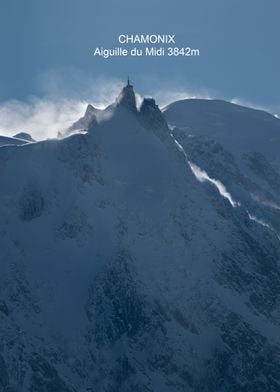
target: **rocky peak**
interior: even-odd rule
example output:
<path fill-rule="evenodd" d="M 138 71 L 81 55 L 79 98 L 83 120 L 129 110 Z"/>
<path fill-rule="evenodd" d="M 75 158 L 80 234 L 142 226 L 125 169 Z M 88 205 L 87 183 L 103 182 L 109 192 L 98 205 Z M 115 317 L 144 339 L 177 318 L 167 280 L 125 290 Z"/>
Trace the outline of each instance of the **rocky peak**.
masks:
<path fill-rule="evenodd" d="M 138 111 L 137 110 L 136 105 L 136 101 L 133 85 L 131 85 L 129 79 L 128 80 L 127 85 L 123 88 L 121 92 L 116 101 L 118 107 L 119 106 L 125 107 L 134 112 Z"/>
<path fill-rule="evenodd" d="M 94 124 L 98 122 L 97 121 L 96 117 L 98 113 L 100 110 L 96 108 L 90 104 L 88 104 L 87 108 L 83 117 L 82 117 L 73 124 L 72 125 L 68 130 L 68 132 L 70 132 L 82 129 L 87 129 Z"/>
<path fill-rule="evenodd" d="M 89 119 L 91 120 L 93 116 L 95 116 L 99 110 L 92 105 L 90 104 L 88 104 L 84 117 Z"/>
<path fill-rule="evenodd" d="M 153 98 L 144 98 L 140 110 L 140 114 L 146 126 L 148 125 L 149 127 L 156 128 L 162 127 L 164 128 L 168 127 L 165 119 L 161 111 Z"/>

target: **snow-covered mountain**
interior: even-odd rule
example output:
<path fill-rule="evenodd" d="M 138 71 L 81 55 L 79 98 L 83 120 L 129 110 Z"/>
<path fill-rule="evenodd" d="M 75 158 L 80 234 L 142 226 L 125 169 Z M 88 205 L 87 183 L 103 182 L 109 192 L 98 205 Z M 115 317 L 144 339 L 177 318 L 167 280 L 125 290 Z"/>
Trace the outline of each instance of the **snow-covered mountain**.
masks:
<path fill-rule="evenodd" d="M 278 118 L 266 112 L 249 108 L 223 101 L 215 100 L 191 99 L 187 99 L 172 103 L 163 109 L 165 117 L 169 123 L 184 130 L 189 134 L 209 137 L 220 143 L 230 151 L 240 155 L 247 152 L 261 152 L 280 172 L 280 157 L 279 153 L 280 139 L 280 122 Z"/>
<path fill-rule="evenodd" d="M 2 135 L 0 135 L 0 147 L 10 145 L 17 145 L 19 146 L 30 142 L 34 142 L 35 141 L 32 137 L 32 136 L 27 133 L 23 132 L 21 132 L 11 137 Z"/>
<path fill-rule="evenodd" d="M 236 199 L 246 207 L 251 218 L 269 227 L 279 235 L 280 229 L 280 120 L 265 112 L 248 108 L 222 101 L 188 99 L 172 103 L 164 109 L 164 115 L 173 128 L 173 134 L 182 145 L 192 162 L 207 172 L 210 177 L 219 179 Z"/>
<path fill-rule="evenodd" d="M 136 391 L 169 392 L 280 391 L 280 343 L 279 324 L 280 286 L 278 218 L 275 207 L 269 216 L 265 202 L 278 204 L 279 174 L 270 159 L 257 149 L 238 154 L 213 135 L 198 134 L 195 124 L 204 113 L 204 102 L 189 126 L 169 119 L 167 112 L 163 115 L 153 99 L 145 99 L 138 111 L 132 86 L 128 84 L 114 103 L 81 127 L 87 131 L 61 139 L 0 148 L 0 217 L 0 264 L 0 391 L 45 392 L 125 392 Z M 248 111 L 246 123 L 254 122 L 255 111 Z M 220 121 L 232 122 L 222 110 Z M 166 118 L 177 128 L 169 128 Z M 238 129 L 246 129 L 241 119 Z M 249 128 L 247 138 L 252 137 L 253 130 Z M 260 210 L 265 215 L 255 216 Z"/>

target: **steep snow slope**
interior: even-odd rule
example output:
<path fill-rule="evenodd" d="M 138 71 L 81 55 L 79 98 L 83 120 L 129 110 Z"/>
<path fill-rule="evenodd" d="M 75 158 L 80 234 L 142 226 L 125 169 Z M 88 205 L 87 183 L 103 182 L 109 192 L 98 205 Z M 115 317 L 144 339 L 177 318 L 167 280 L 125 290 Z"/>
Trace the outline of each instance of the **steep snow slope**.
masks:
<path fill-rule="evenodd" d="M 182 145 L 189 160 L 201 170 L 205 171 L 209 177 L 220 182 L 230 194 L 232 199 L 237 203 L 241 204 L 253 216 L 257 217 L 261 220 L 266 223 L 279 235 L 280 231 L 280 175 L 260 153 L 253 152 L 245 154 L 241 157 L 237 156 L 224 149 L 221 144 L 202 136 L 190 136 L 183 130 L 176 128 L 172 130 L 174 138 Z"/>
<path fill-rule="evenodd" d="M 182 149 L 176 144 L 160 111 L 153 100 L 147 98 L 137 112 L 132 86 L 127 86 L 113 105 L 109 107 L 100 121 L 93 122 L 86 134 L 77 134 L 64 139 L 34 143 L 19 148 L 12 146 L 0 148 L 0 217 L 0 267 L 0 391 L 44 392 L 133 391 L 276 391 L 280 388 L 279 304 L 280 288 L 279 259 L 280 243 L 274 232 L 250 219 L 244 207 L 234 208 L 211 183 L 197 181 Z"/>
<path fill-rule="evenodd" d="M 213 178 L 222 182 L 237 201 L 243 203 L 243 207 L 247 208 L 249 216 L 253 217 L 256 221 L 269 227 L 279 236 L 280 230 L 280 178 L 279 173 L 280 121 L 267 113 L 239 106 L 222 101 L 200 100 L 183 100 L 173 103 L 164 109 L 165 118 L 174 126 L 173 132 L 174 136 L 182 145 L 191 161 Z"/>
<path fill-rule="evenodd" d="M 279 154 L 280 142 L 280 120 L 269 114 L 263 111 L 248 108 L 222 101 L 216 100 L 187 99 L 172 103 L 163 109 L 165 117 L 170 124 L 179 128 L 183 129 L 188 133 L 201 136 L 206 136 L 220 143 L 227 149 L 234 153 L 239 154 L 252 151 L 262 153 L 280 172 L 280 158 Z"/>

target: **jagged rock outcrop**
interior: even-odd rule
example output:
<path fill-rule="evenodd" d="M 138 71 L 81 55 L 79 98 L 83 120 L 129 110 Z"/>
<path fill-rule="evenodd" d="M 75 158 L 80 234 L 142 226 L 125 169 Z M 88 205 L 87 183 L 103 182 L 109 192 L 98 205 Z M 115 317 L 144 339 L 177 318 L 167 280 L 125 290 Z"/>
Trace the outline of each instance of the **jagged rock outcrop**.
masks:
<path fill-rule="evenodd" d="M 169 129 L 154 100 L 146 99 L 138 111 L 133 89 L 131 85 L 125 87 L 118 100 L 103 112 L 97 122 L 84 133 L 77 133 L 64 139 L 30 143 L 19 148 L 15 146 L 1 147 L 0 152 L 0 235 L 0 391 L 23 392 L 131 392 L 237 392 L 278 392 L 280 387 L 280 311 L 280 241 L 276 234 L 277 227 L 267 212 L 265 223 L 252 215 L 265 210 L 260 200 L 247 204 L 253 191 L 272 195 L 278 201 L 278 174 L 263 154 L 236 155 L 223 144 L 203 135 L 192 136 L 192 123 L 188 129 Z M 222 111 L 220 119 L 227 122 L 227 115 Z"/>
<path fill-rule="evenodd" d="M 124 107 L 135 113 L 137 112 L 136 101 L 135 95 L 133 87 L 128 80 L 128 81 L 127 85 L 123 88 L 119 96 L 117 97 L 116 102 L 116 106 L 119 106 Z"/>
<path fill-rule="evenodd" d="M 87 108 L 84 115 L 78 120 L 70 126 L 66 132 L 66 134 L 70 134 L 76 131 L 82 131 L 86 130 L 91 127 L 95 124 L 97 123 L 97 115 L 101 111 L 90 104 L 88 104 Z"/>

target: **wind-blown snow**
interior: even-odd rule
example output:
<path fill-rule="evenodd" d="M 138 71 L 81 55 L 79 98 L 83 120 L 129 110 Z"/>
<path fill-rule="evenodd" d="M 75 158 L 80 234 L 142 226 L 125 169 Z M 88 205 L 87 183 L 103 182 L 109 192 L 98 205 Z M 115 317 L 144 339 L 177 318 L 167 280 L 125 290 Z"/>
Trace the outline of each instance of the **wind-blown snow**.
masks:
<path fill-rule="evenodd" d="M 256 173 L 249 182 L 238 171 L 234 159 L 215 143 L 184 139 L 174 128 L 173 140 L 164 117 L 153 100 L 145 100 L 138 111 L 130 88 L 125 88 L 121 99 L 110 107 L 110 115 L 99 122 L 89 121 L 86 132 L 60 139 L 0 148 L 0 250 L 0 390 L 28 392 L 83 392 L 150 391 L 173 392 L 235 392 L 241 390 L 255 392 L 261 379 L 261 392 L 278 392 L 280 387 L 279 370 L 280 345 L 279 322 L 280 284 L 280 242 L 263 225 L 248 222 L 244 199 L 272 226 L 277 225 L 277 210 L 265 215 L 265 207 L 250 198 L 250 192 L 257 191 L 257 181 L 265 188 L 260 194 L 272 194 L 277 201 L 278 177 L 269 166 L 256 157 L 250 163 Z M 243 200 L 239 209 L 233 208 L 234 199 Z M 215 198 L 210 187 L 200 185 L 205 181 L 215 187 Z"/>
<path fill-rule="evenodd" d="M 56 138 L 58 133 L 68 127 L 78 118 L 84 113 L 87 103 L 75 100 L 56 100 L 32 98 L 29 102 L 23 102 L 15 100 L 0 103 L 0 134 L 6 136 L 11 136 L 18 132 L 22 132 L 25 131 L 32 134 L 33 137 L 37 140 L 42 140 L 48 138 Z"/>
<path fill-rule="evenodd" d="M 221 183 L 221 181 L 214 179 L 210 177 L 209 176 L 206 171 L 202 170 L 200 167 L 193 163 L 194 162 L 189 161 L 189 164 L 194 174 L 198 181 L 203 182 L 207 181 L 214 185 L 218 190 L 221 196 L 227 199 L 234 208 L 240 206 L 240 203 L 234 201 L 231 195 L 227 190 L 225 186 Z"/>
<path fill-rule="evenodd" d="M 205 170 L 203 170 L 197 165 L 189 160 L 188 159 L 187 155 L 182 145 L 174 138 L 174 140 L 176 144 L 185 157 L 187 162 L 196 178 L 199 182 L 204 182 L 206 181 L 214 185 L 217 189 L 220 195 L 229 201 L 232 206 L 232 207 L 237 208 L 236 207 L 240 206 L 240 203 L 235 201 L 234 200 L 231 195 L 227 190 L 225 186 L 223 185 L 221 181 L 214 179 L 210 177 L 209 176 Z"/>
<path fill-rule="evenodd" d="M 267 223 L 263 220 L 250 213 L 248 210 L 247 212 L 249 219 L 257 223 L 262 226 L 267 228 L 271 231 L 277 236 L 278 240 L 280 240 L 280 236 L 278 234 L 275 229 L 274 229 Z"/>
<path fill-rule="evenodd" d="M 274 202 L 270 200 L 265 199 L 265 198 L 260 196 L 256 194 L 251 194 L 251 197 L 258 202 L 263 205 L 271 208 L 276 210 L 280 210 L 280 205 L 275 202 Z"/>

